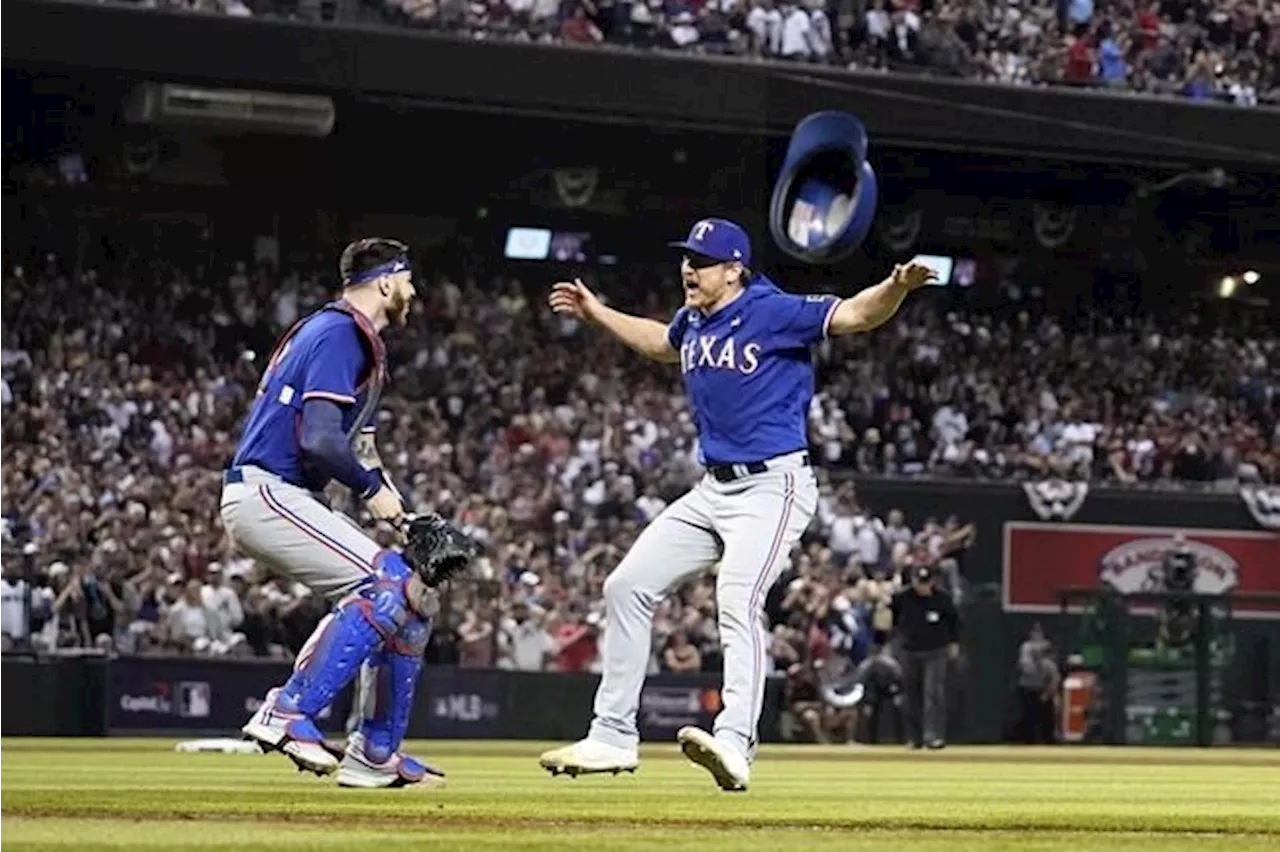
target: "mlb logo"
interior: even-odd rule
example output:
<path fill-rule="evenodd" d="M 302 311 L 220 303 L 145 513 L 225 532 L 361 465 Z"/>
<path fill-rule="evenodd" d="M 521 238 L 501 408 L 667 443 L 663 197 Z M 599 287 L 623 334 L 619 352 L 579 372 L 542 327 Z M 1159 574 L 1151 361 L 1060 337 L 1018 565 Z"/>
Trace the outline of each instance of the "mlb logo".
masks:
<path fill-rule="evenodd" d="M 186 681 L 177 683 L 176 707 L 178 716 L 185 718 L 206 718 L 210 716 L 211 708 L 211 688 L 207 682 L 200 682 Z"/>

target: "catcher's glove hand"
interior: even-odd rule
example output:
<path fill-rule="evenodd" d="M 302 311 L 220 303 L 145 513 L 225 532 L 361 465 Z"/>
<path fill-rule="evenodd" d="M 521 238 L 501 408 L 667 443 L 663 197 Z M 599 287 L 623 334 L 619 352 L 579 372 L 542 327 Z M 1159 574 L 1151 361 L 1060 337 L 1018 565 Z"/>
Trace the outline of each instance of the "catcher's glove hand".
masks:
<path fill-rule="evenodd" d="M 439 515 L 433 513 L 420 516 L 410 516 L 400 528 L 406 540 L 403 552 L 404 559 L 415 571 L 426 586 L 434 588 L 464 570 L 479 553 L 479 545 Z"/>

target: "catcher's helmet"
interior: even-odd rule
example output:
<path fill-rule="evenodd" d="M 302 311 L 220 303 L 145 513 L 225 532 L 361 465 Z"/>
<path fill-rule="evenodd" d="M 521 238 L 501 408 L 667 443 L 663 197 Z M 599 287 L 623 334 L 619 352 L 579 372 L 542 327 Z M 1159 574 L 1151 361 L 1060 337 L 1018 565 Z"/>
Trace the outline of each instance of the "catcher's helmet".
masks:
<path fill-rule="evenodd" d="M 809 115 L 795 127 L 784 163 L 775 185 L 770 208 L 770 230 L 779 247 L 793 257 L 810 264 L 834 263 L 848 256 L 863 241 L 870 229 L 876 209 L 878 192 L 875 172 L 867 160 L 867 135 L 861 122 L 851 115 L 832 110 Z"/>

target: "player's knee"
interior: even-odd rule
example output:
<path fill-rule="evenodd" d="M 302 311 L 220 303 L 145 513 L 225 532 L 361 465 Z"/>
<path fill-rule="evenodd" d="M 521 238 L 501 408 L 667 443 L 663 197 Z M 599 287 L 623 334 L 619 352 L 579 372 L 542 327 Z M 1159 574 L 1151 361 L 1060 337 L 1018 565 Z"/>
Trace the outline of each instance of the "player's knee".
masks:
<path fill-rule="evenodd" d="M 607 606 L 610 610 L 614 610 L 629 603 L 635 598 L 637 591 L 635 584 L 628 575 L 621 567 L 609 575 L 603 585 L 603 595 Z"/>
<path fill-rule="evenodd" d="M 357 607 L 364 616 L 383 636 L 392 637 L 409 621 L 410 611 L 406 590 L 406 571 L 411 572 L 398 554 L 389 551 L 379 558 L 377 569 L 370 580 L 342 603 L 339 607 Z"/>

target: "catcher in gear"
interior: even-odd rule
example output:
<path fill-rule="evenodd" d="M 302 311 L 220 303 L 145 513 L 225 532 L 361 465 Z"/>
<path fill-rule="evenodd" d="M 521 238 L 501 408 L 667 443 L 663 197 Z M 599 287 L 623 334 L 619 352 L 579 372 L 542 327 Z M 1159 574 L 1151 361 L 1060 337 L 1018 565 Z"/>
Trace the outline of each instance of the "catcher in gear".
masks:
<path fill-rule="evenodd" d="M 232 464 L 225 473 L 221 509 L 222 523 L 238 549 L 274 571 L 337 603 L 299 652 L 292 675 L 282 687 L 272 690 L 241 732 L 265 751 L 282 751 L 300 768 L 325 775 L 336 771 L 339 785 L 378 788 L 438 781 L 442 773 L 400 751 L 437 605 L 433 587 L 466 566 L 472 552 L 463 536 L 438 517 L 406 519 L 402 497 L 384 471 L 376 449 L 372 425 L 388 373 L 383 331 L 406 323 L 415 294 L 407 246 L 395 240 L 371 237 L 348 245 L 338 266 L 344 285 L 342 298 L 305 317 L 284 335 L 269 358 Z M 348 487 L 374 518 L 399 526 L 406 537 L 406 553 L 383 549 L 346 516 L 331 509 L 320 492 L 334 479 Z M 315 720 L 359 673 L 358 721 L 343 753 L 328 746 Z"/>

